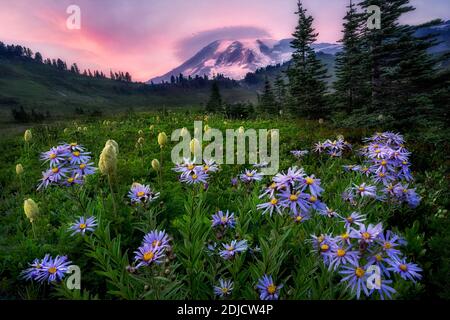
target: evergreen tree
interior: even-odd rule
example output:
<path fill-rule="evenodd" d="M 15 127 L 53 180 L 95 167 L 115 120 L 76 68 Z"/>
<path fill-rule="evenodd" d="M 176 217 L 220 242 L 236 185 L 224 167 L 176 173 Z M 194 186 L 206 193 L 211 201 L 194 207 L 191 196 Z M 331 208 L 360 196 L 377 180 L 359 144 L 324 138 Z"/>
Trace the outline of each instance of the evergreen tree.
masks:
<path fill-rule="evenodd" d="M 275 97 L 277 108 L 277 113 L 280 114 L 285 110 L 287 99 L 286 85 L 282 76 L 278 75 L 275 80 L 274 84 L 275 90 Z"/>
<path fill-rule="evenodd" d="M 223 105 L 222 100 L 217 81 L 213 81 L 211 89 L 211 94 L 209 100 L 206 105 L 206 112 L 210 113 L 221 112 L 222 112 Z"/>
<path fill-rule="evenodd" d="M 367 52 L 368 67 L 367 71 L 370 75 L 371 93 L 371 99 L 367 112 L 383 115 L 386 121 L 391 121 L 397 126 L 412 126 L 416 118 L 423 116 L 419 114 L 423 104 L 431 103 L 429 82 L 436 76 L 434 66 L 437 62 L 426 51 L 435 44 L 434 40 L 429 36 L 421 38 L 414 35 L 418 27 L 400 24 L 399 20 L 403 14 L 413 11 L 414 7 L 409 4 L 409 0 L 363 0 L 360 5 L 364 11 L 371 5 L 377 5 L 381 11 L 381 29 L 370 29 L 364 23 L 364 42 Z M 366 14 L 363 19 L 368 19 L 370 14 Z M 438 20 L 432 23 L 438 24 Z"/>
<path fill-rule="evenodd" d="M 343 28 L 343 37 L 340 41 L 343 46 L 343 50 L 336 55 L 336 62 L 335 67 L 337 80 L 334 84 L 335 92 L 335 101 L 337 109 L 343 111 L 347 114 L 351 114 L 355 108 L 360 108 L 368 103 L 369 96 L 368 79 L 365 63 L 366 62 L 361 41 L 361 22 L 361 15 L 357 13 L 355 4 L 350 0 L 347 13 L 344 19 Z"/>
<path fill-rule="evenodd" d="M 296 115 L 311 118 L 315 118 L 324 117 L 326 112 L 324 97 L 326 90 L 326 68 L 317 58 L 315 53 L 311 46 L 315 42 L 318 35 L 312 26 L 313 22 L 313 17 L 307 14 L 307 10 L 303 8 L 301 1 L 298 1 L 298 23 L 294 32 L 291 46 L 294 50 L 293 54 L 292 65 L 288 70 L 290 93 L 292 98 L 291 103 L 291 112 Z"/>
<path fill-rule="evenodd" d="M 40 52 L 36 52 L 34 58 L 34 59 L 37 63 L 41 63 L 43 62 L 43 58 Z"/>
<path fill-rule="evenodd" d="M 265 79 L 264 90 L 260 98 L 260 103 L 259 107 L 262 113 L 272 116 L 274 115 L 278 115 L 277 111 L 277 106 L 274 94 L 273 93 L 271 85 L 267 77 Z"/>

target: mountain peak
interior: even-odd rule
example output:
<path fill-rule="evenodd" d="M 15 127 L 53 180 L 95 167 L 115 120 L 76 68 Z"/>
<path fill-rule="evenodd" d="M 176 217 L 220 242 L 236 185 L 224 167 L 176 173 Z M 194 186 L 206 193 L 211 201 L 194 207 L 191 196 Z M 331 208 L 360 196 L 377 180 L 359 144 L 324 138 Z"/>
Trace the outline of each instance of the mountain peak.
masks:
<path fill-rule="evenodd" d="M 171 76 L 177 76 L 181 73 L 186 76 L 205 76 L 212 77 L 218 74 L 223 74 L 224 76 L 238 80 L 243 79 L 248 72 L 253 72 L 259 68 L 282 63 L 291 59 L 293 49 L 290 46 L 291 39 L 283 39 L 279 41 L 271 39 L 247 39 L 243 40 L 217 40 L 210 43 L 181 65 L 162 76 L 151 79 L 152 82 L 157 83 L 164 81 L 169 81 Z M 340 50 L 340 45 L 327 43 L 318 43 L 313 46 L 316 51 L 332 54 L 334 54 Z"/>

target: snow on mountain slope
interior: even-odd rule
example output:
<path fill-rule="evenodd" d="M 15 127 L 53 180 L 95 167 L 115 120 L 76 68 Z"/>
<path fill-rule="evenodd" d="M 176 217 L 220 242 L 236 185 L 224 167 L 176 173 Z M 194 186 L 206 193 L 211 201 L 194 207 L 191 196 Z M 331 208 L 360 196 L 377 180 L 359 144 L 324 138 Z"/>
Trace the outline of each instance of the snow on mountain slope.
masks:
<path fill-rule="evenodd" d="M 191 58 L 178 67 L 174 69 L 162 76 L 151 79 L 154 83 L 159 83 L 163 81 L 170 81 L 171 76 L 177 76 L 181 73 L 185 76 L 202 76 L 206 75 L 209 77 L 219 74 L 238 80 L 243 79 L 248 72 L 253 72 L 259 68 L 284 62 L 291 59 L 292 51 L 290 44 L 291 39 L 285 39 L 278 41 L 267 39 L 257 40 L 219 40 L 211 43 L 202 49 Z M 322 43 L 314 45 L 314 49 L 319 52 L 334 54 L 340 50 L 340 45 L 336 44 Z"/>

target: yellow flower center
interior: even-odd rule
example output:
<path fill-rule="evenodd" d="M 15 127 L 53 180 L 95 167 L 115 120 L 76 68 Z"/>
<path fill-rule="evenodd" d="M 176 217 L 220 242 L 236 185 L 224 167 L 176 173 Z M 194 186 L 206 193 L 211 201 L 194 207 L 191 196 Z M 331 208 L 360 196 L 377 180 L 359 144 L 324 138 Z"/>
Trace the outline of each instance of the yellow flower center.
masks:
<path fill-rule="evenodd" d="M 224 294 L 228 293 L 228 288 L 224 287 L 225 288 L 221 288 L 222 293 L 224 293 Z"/>
<path fill-rule="evenodd" d="M 367 172 L 369 169 L 366 167 L 362 168 L 363 173 L 364 172 Z"/>
<path fill-rule="evenodd" d="M 234 250 L 234 247 L 232 246 L 228 246 L 227 250 L 231 252 L 232 251 Z"/>
<path fill-rule="evenodd" d="M 341 235 L 342 239 L 345 240 L 349 239 L 349 234 L 347 233 L 345 233 Z"/>
<path fill-rule="evenodd" d="M 371 235 L 367 232 L 363 232 L 365 233 L 362 233 L 362 237 L 366 240 L 370 239 Z"/>
<path fill-rule="evenodd" d="M 84 229 L 88 226 L 84 223 L 82 223 L 79 225 L 79 229 L 83 230 Z"/>
<path fill-rule="evenodd" d="M 267 290 L 269 294 L 273 294 L 275 293 L 277 288 L 274 284 L 270 284 L 267 288 Z"/>
<path fill-rule="evenodd" d="M 409 191 L 406 189 L 401 190 L 404 192 L 402 193 L 407 193 Z"/>
<path fill-rule="evenodd" d="M 80 169 L 84 169 L 86 166 L 86 164 L 80 164 L 79 167 Z"/>
<path fill-rule="evenodd" d="M 319 243 L 323 242 L 324 240 L 324 236 L 322 235 L 321 234 L 318 238 Z"/>
<path fill-rule="evenodd" d="M 379 254 L 378 253 L 375 257 L 376 261 L 380 262 L 381 260 L 382 262 L 382 256 Z"/>
<path fill-rule="evenodd" d="M 338 249 L 337 251 L 337 255 L 338 257 L 342 257 L 345 256 L 346 252 L 344 249 Z"/>
<path fill-rule="evenodd" d="M 57 154 L 51 153 L 49 157 L 51 158 L 49 159 L 54 159 L 58 156 L 55 155 Z"/>
<path fill-rule="evenodd" d="M 193 170 L 194 169 L 194 165 L 192 164 L 190 164 L 187 166 L 188 170 Z"/>
<path fill-rule="evenodd" d="M 305 179 L 305 183 L 308 185 L 312 185 L 314 183 L 314 179 L 313 179 L 309 177 L 308 177 Z"/>
<path fill-rule="evenodd" d="M 357 189 L 361 192 L 364 192 L 365 190 L 365 188 L 364 187 L 360 187 Z"/>
<path fill-rule="evenodd" d="M 399 267 L 401 271 L 406 272 L 408 269 L 407 265 L 403 264 L 402 263 Z"/>
<path fill-rule="evenodd" d="M 409 163 L 407 161 L 403 161 L 402 163 L 403 165 L 407 165 Z"/>
<path fill-rule="evenodd" d="M 143 257 L 143 260 L 146 261 L 146 262 L 151 260 L 152 258 L 153 260 L 154 254 L 152 251 L 148 251 L 147 253 L 146 251 Z"/>
<path fill-rule="evenodd" d="M 273 182 L 270 186 L 269 188 L 271 189 L 275 189 L 276 185 L 277 184 Z"/>
<path fill-rule="evenodd" d="M 350 223 L 352 223 L 354 221 L 353 217 L 350 216 L 345 219 Z"/>
<path fill-rule="evenodd" d="M 75 151 L 74 153 L 73 151 L 73 155 L 77 157 L 81 156 L 80 155 L 80 152 L 79 151 Z"/>
<path fill-rule="evenodd" d="M 378 154 L 382 151 L 378 149 L 374 151 L 376 152 L 374 153 Z"/>
<path fill-rule="evenodd" d="M 152 246 L 155 247 L 157 247 L 161 245 L 161 241 L 157 240 L 155 240 L 152 242 Z"/>
<path fill-rule="evenodd" d="M 314 203 L 315 202 L 317 201 L 317 198 L 314 196 L 310 196 L 309 201 Z"/>
<path fill-rule="evenodd" d="M 289 198 L 290 201 L 297 201 L 298 200 L 298 196 L 294 194 L 291 194 Z"/>
<path fill-rule="evenodd" d="M 56 168 L 52 168 L 52 172 L 54 173 L 58 173 L 59 172 L 59 168 L 55 167 Z"/>
<path fill-rule="evenodd" d="M 299 222 L 303 219 L 303 217 L 299 215 L 297 216 L 296 217 L 296 221 Z"/>
<path fill-rule="evenodd" d="M 207 165 L 206 164 L 203 168 L 204 171 L 208 171 L 209 170 L 209 166 Z"/>
<path fill-rule="evenodd" d="M 363 269 L 359 267 L 357 269 L 356 267 L 355 274 L 358 278 L 359 278 L 363 277 L 365 273 L 364 269 Z"/>
<path fill-rule="evenodd" d="M 139 191 L 137 194 L 138 197 L 143 197 L 145 193 L 144 191 Z"/>
<path fill-rule="evenodd" d="M 54 274 L 55 274 L 57 270 L 56 267 L 50 267 L 48 270 L 49 273 Z"/>
<path fill-rule="evenodd" d="M 76 144 L 78 143 L 74 142 L 69 145 L 72 147 L 74 147 L 78 145 Z"/>
<path fill-rule="evenodd" d="M 322 244 L 321 247 L 320 246 L 322 252 L 325 252 L 329 250 L 329 246 L 326 244 Z"/>
<path fill-rule="evenodd" d="M 272 198 L 270 202 L 272 205 L 276 205 L 278 202 L 278 200 L 274 198 L 273 199 Z"/>
<path fill-rule="evenodd" d="M 199 177 L 195 174 L 193 174 L 192 177 L 193 180 L 195 180 Z"/>
<path fill-rule="evenodd" d="M 225 222 L 229 221 L 228 220 L 225 216 L 221 218 L 221 222 L 225 223 Z"/>
<path fill-rule="evenodd" d="M 379 175 L 379 177 L 385 177 L 385 174 L 382 172 L 380 172 Z"/>
<path fill-rule="evenodd" d="M 387 161 L 386 160 L 382 160 L 381 165 L 383 166 L 387 165 Z"/>
<path fill-rule="evenodd" d="M 75 178 L 71 177 L 66 180 L 70 183 L 71 183 L 75 180 L 73 179 Z"/>
<path fill-rule="evenodd" d="M 386 242 L 384 245 L 385 250 L 386 249 L 390 249 L 392 246 L 390 242 Z"/>
<path fill-rule="evenodd" d="M 253 173 L 251 172 L 249 172 L 245 174 L 249 177 L 252 177 L 253 175 Z"/>

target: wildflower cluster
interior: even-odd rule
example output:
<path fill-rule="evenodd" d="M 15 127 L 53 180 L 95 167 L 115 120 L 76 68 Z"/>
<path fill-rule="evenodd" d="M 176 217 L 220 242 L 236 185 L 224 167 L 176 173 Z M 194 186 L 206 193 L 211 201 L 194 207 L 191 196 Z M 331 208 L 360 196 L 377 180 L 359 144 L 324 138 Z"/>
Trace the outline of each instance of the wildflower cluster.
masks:
<path fill-rule="evenodd" d="M 37 189 L 46 188 L 51 184 L 70 186 L 83 183 L 85 176 L 95 173 L 96 169 L 91 161 L 91 157 L 89 152 L 86 152 L 84 147 L 75 143 L 68 144 L 63 144 L 56 147 L 52 147 L 49 151 L 42 153 L 40 159 L 49 164 L 49 170 L 42 172 L 42 179 L 41 179 Z"/>
<path fill-rule="evenodd" d="M 180 173 L 179 180 L 184 183 L 189 184 L 197 184 L 202 183 L 206 188 L 210 174 L 219 170 L 219 166 L 212 160 L 204 159 L 202 165 L 195 164 L 195 159 L 191 160 L 185 158 L 182 164 L 176 164 L 175 168 L 173 168 L 174 171 Z"/>
<path fill-rule="evenodd" d="M 307 150 L 293 150 L 292 149 L 291 154 L 298 159 L 300 159 L 307 155 L 310 152 Z"/>
<path fill-rule="evenodd" d="M 21 275 L 24 279 L 36 281 L 41 283 L 47 281 L 48 283 L 53 282 L 58 282 L 62 280 L 67 272 L 68 272 L 68 268 L 71 263 L 66 256 L 59 256 L 59 255 L 54 258 L 47 254 L 46 254 L 43 259 L 35 259 L 31 264 L 30 262 L 30 267 L 22 271 Z"/>
<path fill-rule="evenodd" d="M 326 152 L 329 156 L 334 157 L 341 157 L 345 151 L 349 151 L 352 149 L 352 145 L 346 141 L 345 140 L 343 136 L 338 136 L 336 140 L 332 140 L 328 139 L 323 142 L 319 142 L 314 145 L 313 150 L 318 153 L 321 154 Z"/>
<path fill-rule="evenodd" d="M 392 295 L 397 291 L 391 286 L 395 274 L 406 280 L 414 281 L 421 278 L 421 268 L 414 263 L 406 262 L 399 248 L 407 243 L 402 238 L 389 230 L 383 230 L 382 224 L 363 224 L 367 217 L 355 212 L 347 217 L 340 217 L 345 226 L 345 232 L 338 236 L 326 235 L 312 236 L 314 251 L 320 255 L 330 271 L 335 271 L 343 276 L 341 280 L 354 292 L 359 300 L 362 291 L 367 296 L 377 295 L 382 299 L 388 298 L 392 300 Z M 380 277 L 372 283 L 370 277 L 377 269 Z"/>
<path fill-rule="evenodd" d="M 143 266 L 150 266 L 154 264 L 161 264 L 167 253 L 167 252 L 171 251 L 171 247 L 169 243 L 169 237 L 165 231 L 153 230 L 144 236 L 141 246 L 135 252 L 135 261 L 136 265 L 135 270 Z"/>
<path fill-rule="evenodd" d="M 268 213 L 271 215 L 275 212 L 281 215 L 286 212 L 298 223 L 309 219 L 313 209 L 322 212 L 329 210 L 324 203 L 318 200 L 324 190 L 321 186 L 321 180 L 312 175 L 308 176 L 302 168 L 292 167 L 285 172 L 279 173 L 274 176 L 270 185 L 262 191 L 260 198 L 264 198 L 268 201 L 257 206 L 258 209 L 262 210 L 262 214 Z"/>
<path fill-rule="evenodd" d="M 411 172 L 409 159 L 410 153 L 404 146 L 405 142 L 403 136 L 397 133 L 387 132 L 377 133 L 373 136 L 364 140 L 367 144 L 362 148 L 361 153 L 365 158 L 363 165 L 355 165 L 345 166 L 345 170 L 358 172 L 365 176 L 369 177 L 373 183 L 382 186 L 382 191 L 380 196 L 376 195 L 377 189 L 374 185 L 369 187 L 364 184 L 355 188 L 356 194 L 375 197 L 381 200 L 389 199 L 395 202 L 400 203 L 406 202 L 410 206 L 414 208 L 418 206 L 421 199 L 414 189 L 408 187 L 408 185 L 413 179 Z"/>

